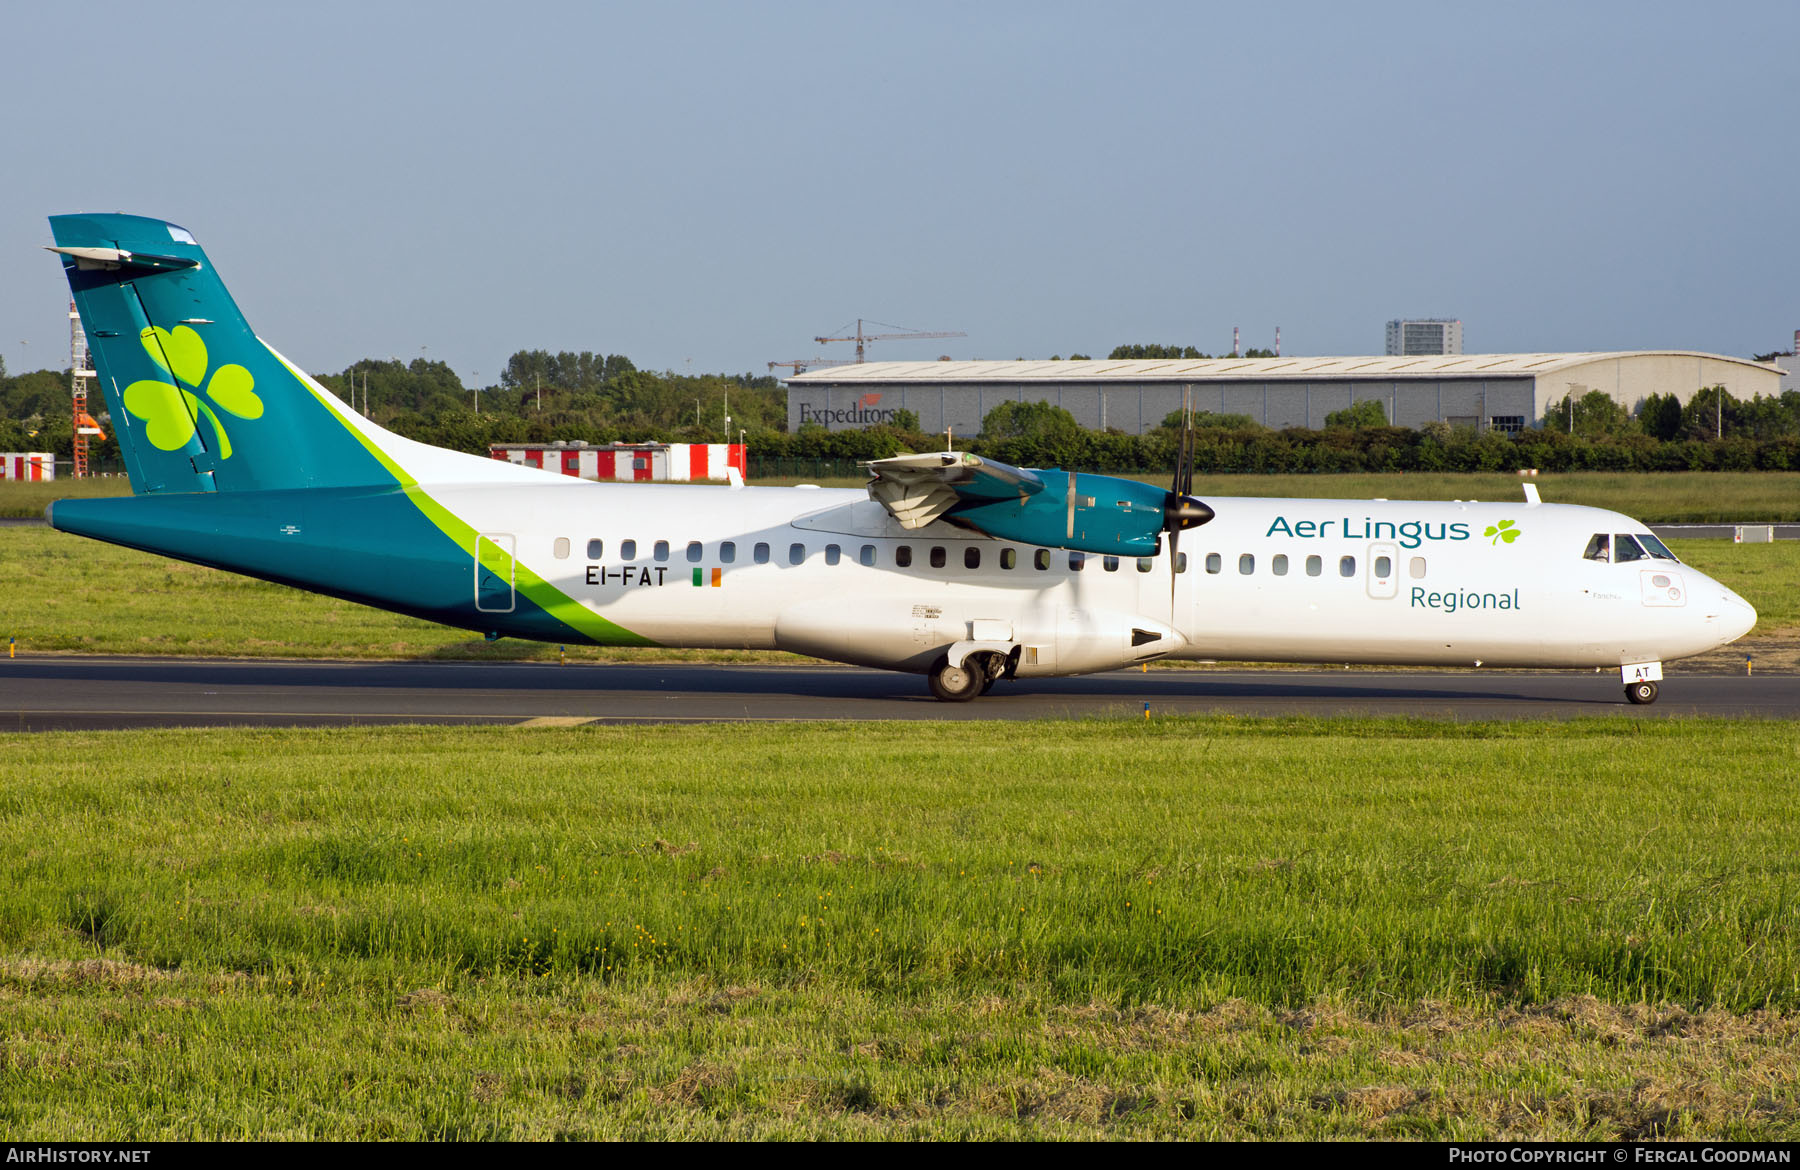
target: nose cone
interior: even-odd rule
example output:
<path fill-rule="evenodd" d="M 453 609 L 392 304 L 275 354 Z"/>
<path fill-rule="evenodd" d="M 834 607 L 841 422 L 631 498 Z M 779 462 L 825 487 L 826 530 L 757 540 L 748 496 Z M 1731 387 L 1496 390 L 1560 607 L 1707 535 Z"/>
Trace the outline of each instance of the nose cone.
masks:
<path fill-rule="evenodd" d="M 1756 624 L 1757 614 L 1753 607 L 1739 595 L 1725 586 L 1719 586 L 1720 598 L 1717 619 L 1722 645 L 1736 640 L 1750 632 Z"/>
<path fill-rule="evenodd" d="M 1180 496 L 1168 492 L 1164 508 L 1165 531 L 1180 531 L 1202 525 L 1214 518 L 1215 512 L 1202 501 L 1190 496 Z"/>

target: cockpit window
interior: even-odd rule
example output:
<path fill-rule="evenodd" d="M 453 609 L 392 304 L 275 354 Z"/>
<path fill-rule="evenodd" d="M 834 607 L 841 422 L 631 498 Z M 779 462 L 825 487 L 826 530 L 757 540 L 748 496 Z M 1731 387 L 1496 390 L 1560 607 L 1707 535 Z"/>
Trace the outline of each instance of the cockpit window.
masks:
<path fill-rule="evenodd" d="M 1614 538 L 1615 548 L 1614 562 L 1621 563 L 1645 559 L 1649 556 L 1633 536 L 1626 534 L 1616 534 Z"/>
<path fill-rule="evenodd" d="M 1679 559 L 1654 535 L 1647 533 L 1637 535 L 1637 539 L 1653 558 L 1670 560 L 1679 563 Z"/>
<path fill-rule="evenodd" d="M 1605 562 L 1610 559 L 1610 539 L 1607 533 L 1598 533 L 1591 537 L 1583 554 L 1584 559 Z"/>

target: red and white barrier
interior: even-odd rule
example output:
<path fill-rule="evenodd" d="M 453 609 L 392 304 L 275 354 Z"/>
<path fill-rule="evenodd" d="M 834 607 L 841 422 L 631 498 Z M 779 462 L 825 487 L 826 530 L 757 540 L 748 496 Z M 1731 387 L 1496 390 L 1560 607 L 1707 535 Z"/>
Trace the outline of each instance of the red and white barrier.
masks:
<path fill-rule="evenodd" d="M 741 475 L 748 469 L 745 444 L 615 444 L 603 446 L 539 444 L 495 444 L 489 449 L 493 458 L 589 480 L 608 481 L 661 481 L 680 482 L 726 478 L 726 466 L 736 467 Z"/>
<path fill-rule="evenodd" d="M 39 481 L 50 481 L 55 479 L 54 454 L 39 452 L 26 453 L 0 453 L 0 480 Z"/>

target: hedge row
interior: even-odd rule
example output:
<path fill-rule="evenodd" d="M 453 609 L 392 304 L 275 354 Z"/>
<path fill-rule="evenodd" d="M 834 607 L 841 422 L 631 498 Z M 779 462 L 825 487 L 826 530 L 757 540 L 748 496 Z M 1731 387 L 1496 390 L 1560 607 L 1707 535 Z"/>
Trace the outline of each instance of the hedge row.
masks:
<path fill-rule="evenodd" d="M 1529 467 L 1545 471 L 1800 470 L 1800 438 L 1659 441 L 1644 434 L 1592 437 L 1536 430 L 1516 434 L 1452 432 L 1448 436 L 1402 428 L 1350 430 L 1225 430 L 1202 428 L 1196 431 L 1195 468 L 1200 473 L 1313 473 L 1383 471 L 1512 471 Z M 1159 430 L 1141 436 L 1082 431 L 1075 435 L 957 440 L 957 447 L 1020 466 L 1067 467 L 1111 473 L 1154 473 L 1170 471 L 1178 454 L 1176 434 Z M 873 427 L 865 431 L 769 433 L 754 437 L 752 457 L 771 460 L 854 461 L 942 448 L 942 437 Z"/>

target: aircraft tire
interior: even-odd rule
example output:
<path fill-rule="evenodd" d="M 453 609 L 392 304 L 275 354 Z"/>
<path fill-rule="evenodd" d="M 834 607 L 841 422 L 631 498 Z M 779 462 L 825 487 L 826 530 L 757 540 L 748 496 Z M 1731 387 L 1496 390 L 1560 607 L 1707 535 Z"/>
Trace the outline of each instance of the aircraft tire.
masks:
<path fill-rule="evenodd" d="M 1658 696 L 1658 685 L 1654 682 L 1643 681 L 1630 684 L 1625 688 L 1628 701 L 1635 705 L 1645 705 L 1655 702 Z"/>
<path fill-rule="evenodd" d="M 985 672 L 978 670 L 967 658 L 962 666 L 954 667 L 949 665 L 947 658 L 940 658 L 928 676 L 931 693 L 942 702 L 969 702 L 982 693 Z"/>

